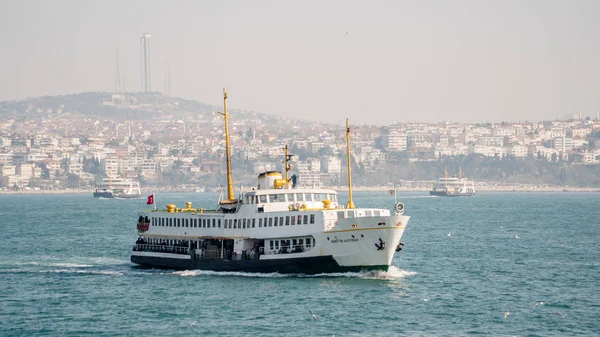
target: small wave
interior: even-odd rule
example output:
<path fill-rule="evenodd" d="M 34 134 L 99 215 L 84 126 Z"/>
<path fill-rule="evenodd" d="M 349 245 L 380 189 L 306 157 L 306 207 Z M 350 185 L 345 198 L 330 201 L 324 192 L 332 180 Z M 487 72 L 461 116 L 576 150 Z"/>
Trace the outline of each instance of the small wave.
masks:
<path fill-rule="evenodd" d="M 93 267 L 93 265 L 87 264 L 68 263 L 51 263 L 47 265 L 50 266 L 57 267 L 76 268 L 84 268 Z"/>
<path fill-rule="evenodd" d="M 399 197 L 398 199 L 412 199 L 429 198 L 436 198 L 439 196 L 431 195 L 421 195 L 417 196 L 402 196 L 401 198 Z"/>
<path fill-rule="evenodd" d="M 87 269 L 87 270 L 64 269 L 63 269 L 51 269 L 47 270 L 42 270 L 38 272 L 41 273 L 72 273 L 85 274 L 106 275 L 124 275 L 124 273 L 115 271 L 92 270 Z"/>
<path fill-rule="evenodd" d="M 40 263 L 38 262 L 32 262 L 14 261 L 6 261 L 8 262 L 3 262 L 3 264 L 14 266 L 21 266 L 36 265 L 40 265 Z"/>
<path fill-rule="evenodd" d="M 103 257 L 73 257 L 62 259 L 55 256 L 45 256 L 47 257 L 42 257 L 40 261 L 25 261 L 21 260 L 7 261 L 0 261 L 0 264 L 12 266 L 30 266 L 53 267 L 82 268 L 86 268 L 101 265 L 107 265 L 124 264 L 128 262 L 127 260 Z"/>
<path fill-rule="evenodd" d="M 117 264 L 121 264 L 129 262 L 129 260 L 120 259 L 107 257 L 86 257 L 88 258 L 83 258 L 83 260 L 88 261 L 95 264 L 100 265 Z"/>
<path fill-rule="evenodd" d="M 22 269 L 0 269 L 0 274 L 5 274 L 22 273 L 29 272 L 29 271 Z"/>

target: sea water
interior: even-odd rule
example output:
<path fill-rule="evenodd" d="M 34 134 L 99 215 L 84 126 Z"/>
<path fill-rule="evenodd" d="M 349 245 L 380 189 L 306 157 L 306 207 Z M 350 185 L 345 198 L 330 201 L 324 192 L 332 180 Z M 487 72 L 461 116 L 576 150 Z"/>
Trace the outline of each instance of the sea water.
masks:
<path fill-rule="evenodd" d="M 403 238 L 404 249 L 396 254 L 389 272 L 348 273 L 311 276 L 141 269 L 129 262 L 130 251 L 136 239 L 137 210 L 149 208 L 145 199 L 119 200 L 94 198 L 90 195 L 0 195 L 0 335 L 5 336 L 138 336 L 452 336 L 473 335 L 506 336 L 587 336 L 600 334 L 600 193 L 480 193 L 473 197 L 450 198 L 433 197 L 417 192 L 397 194 L 411 218 Z M 195 207 L 212 208 L 217 202 L 217 195 L 208 193 L 171 194 L 156 195 L 159 207 L 173 202 L 182 208 L 187 200 Z M 393 207 L 394 197 L 384 193 L 355 193 L 354 203 L 360 207 Z"/>

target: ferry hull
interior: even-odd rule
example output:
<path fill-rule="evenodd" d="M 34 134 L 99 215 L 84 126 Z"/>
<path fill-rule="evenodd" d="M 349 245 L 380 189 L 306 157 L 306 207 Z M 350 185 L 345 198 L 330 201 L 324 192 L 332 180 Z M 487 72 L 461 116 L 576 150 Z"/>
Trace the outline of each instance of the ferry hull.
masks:
<path fill-rule="evenodd" d="M 472 196 L 475 194 L 473 193 L 449 193 L 445 191 L 430 191 L 430 195 L 435 196 L 448 196 L 452 197 L 463 196 Z"/>
<path fill-rule="evenodd" d="M 136 198 L 140 198 L 141 194 L 131 194 L 119 193 L 115 194 L 111 192 L 94 192 L 92 197 L 111 198 L 118 198 L 125 199 Z"/>
<path fill-rule="evenodd" d="M 93 192 L 93 197 L 104 198 L 112 198 L 114 197 L 112 192 Z"/>
<path fill-rule="evenodd" d="M 131 262 L 147 267 L 166 269 L 189 270 L 202 270 L 234 272 L 267 273 L 296 274 L 306 274 L 310 275 L 328 273 L 353 272 L 357 272 L 365 270 L 375 270 L 388 271 L 389 265 L 347 266 L 340 266 L 332 256 L 322 256 L 282 259 L 248 260 L 213 260 L 197 259 L 195 260 L 189 259 L 131 255 Z"/>

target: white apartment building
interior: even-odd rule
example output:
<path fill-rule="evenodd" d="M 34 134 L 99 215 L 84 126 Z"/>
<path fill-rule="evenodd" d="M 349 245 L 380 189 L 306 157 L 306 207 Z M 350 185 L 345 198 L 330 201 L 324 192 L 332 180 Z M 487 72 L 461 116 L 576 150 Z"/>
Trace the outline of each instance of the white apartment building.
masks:
<path fill-rule="evenodd" d="M 480 145 L 495 147 L 499 147 L 504 145 L 504 136 L 482 136 L 484 137 L 479 137 L 477 142 Z"/>
<path fill-rule="evenodd" d="M 328 156 L 324 158 L 321 161 L 323 172 L 331 174 L 340 174 L 341 172 L 341 160 L 337 157 L 332 156 Z"/>
<path fill-rule="evenodd" d="M 548 161 L 552 160 L 552 156 L 555 154 L 558 158 L 559 154 L 559 151 L 555 149 L 551 148 L 547 148 L 542 146 L 534 146 L 531 150 L 533 155 L 537 158 L 538 154 L 542 157 L 547 159 Z"/>
<path fill-rule="evenodd" d="M 310 143 L 309 144 L 309 151 L 313 152 L 311 153 L 316 153 L 326 145 L 322 142 L 312 142 Z"/>
<path fill-rule="evenodd" d="M 34 170 L 35 164 L 27 163 L 22 163 L 17 166 L 17 174 L 20 175 L 23 180 L 27 180 L 31 179 L 34 175 Z"/>
<path fill-rule="evenodd" d="M 105 158 L 101 161 L 101 165 L 106 175 L 110 177 L 118 177 L 119 175 L 119 160 L 116 154 L 107 154 Z"/>
<path fill-rule="evenodd" d="M 564 137 L 559 137 L 554 139 L 553 145 L 556 150 L 563 151 L 563 152 L 568 151 L 573 149 L 573 142 L 572 138 Z"/>
<path fill-rule="evenodd" d="M 431 147 L 432 143 L 432 135 L 429 133 L 416 133 L 410 132 L 412 133 L 407 133 L 407 149 L 420 148 L 426 148 Z"/>
<path fill-rule="evenodd" d="M 509 147 L 508 146 L 507 154 L 516 157 L 526 157 L 528 154 L 528 147 L 520 145 L 514 145 Z"/>
<path fill-rule="evenodd" d="M 13 161 L 13 152 L 3 152 L 5 153 L 0 153 L 0 164 L 11 164 Z"/>
<path fill-rule="evenodd" d="M 151 159 L 146 159 L 141 162 L 140 166 L 141 174 L 143 175 L 147 175 L 154 174 L 156 171 L 157 166 L 155 162 Z"/>
<path fill-rule="evenodd" d="M 494 128 L 492 131 L 493 135 L 495 136 L 499 136 L 503 137 L 506 136 L 512 136 L 516 135 L 516 129 L 512 127 L 502 127 L 498 128 Z"/>
<path fill-rule="evenodd" d="M 596 149 L 595 151 L 587 151 L 583 153 L 583 163 L 586 164 L 600 164 L 600 160 L 596 159 L 599 158 L 600 158 L 600 150 Z"/>
<path fill-rule="evenodd" d="M 322 187 L 322 183 L 320 177 L 320 171 L 312 171 L 312 164 L 307 161 L 302 161 L 297 164 L 296 168 L 298 169 L 299 181 L 298 183 L 300 187 L 311 187 L 313 188 Z"/>
<path fill-rule="evenodd" d="M 67 167 L 67 171 L 69 174 L 80 175 L 84 173 L 83 168 L 83 163 L 75 162 L 70 162 Z"/>
<path fill-rule="evenodd" d="M 592 131 L 592 129 L 590 128 L 577 128 L 572 130 L 572 138 L 584 138 L 588 136 Z"/>
<path fill-rule="evenodd" d="M 469 154 L 475 153 L 476 154 L 481 154 L 485 156 L 492 157 L 496 156 L 501 157 L 507 154 L 507 149 L 503 147 L 496 146 L 474 145 L 469 145 Z"/>
<path fill-rule="evenodd" d="M 392 131 L 384 137 L 384 145 L 388 150 L 393 151 L 407 151 L 407 135 L 403 133 L 400 133 L 396 131 Z"/>
<path fill-rule="evenodd" d="M 469 154 L 469 147 L 468 145 L 460 144 L 455 144 L 451 146 L 437 146 L 437 144 L 434 148 L 434 157 L 439 158 L 437 157 L 444 156 L 452 156 L 465 155 Z"/>
<path fill-rule="evenodd" d="M 15 175 L 17 171 L 16 170 L 16 166 L 12 165 L 3 165 L 2 168 L 1 174 L 2 176 L 6 176 Z"/>

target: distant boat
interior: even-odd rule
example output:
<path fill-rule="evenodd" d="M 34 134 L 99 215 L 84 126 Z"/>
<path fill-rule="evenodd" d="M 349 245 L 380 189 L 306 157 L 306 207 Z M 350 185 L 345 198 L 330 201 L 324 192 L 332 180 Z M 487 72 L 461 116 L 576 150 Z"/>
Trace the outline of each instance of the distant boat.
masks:
<path fill-rule="evenodd" d="M 434 182 L 433 187 L 434 188 L 430 191 L 430 195 L 435 196 L 471 196 L 475 194 L 474 182 L 468 181 L 467 178 L 462 177 L 462 170 L 459 171 L 459 177 L 448 177 L 447 169 L 445 172 L 445 176 Z"/>
<path fill-rule="evenodd" d="M 141 190 L 139 185 L 139 181 L 125 178 L 104 178 L 101 182 L 97 184 L 93 193 L 93 197 L 106 198 L 139 198 L 141 195 Z"/>

